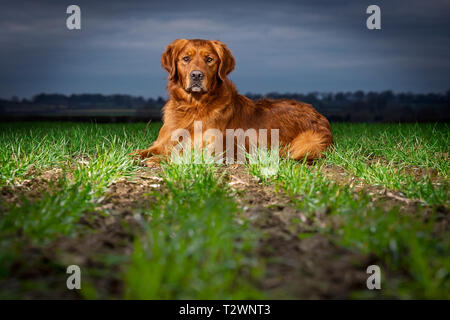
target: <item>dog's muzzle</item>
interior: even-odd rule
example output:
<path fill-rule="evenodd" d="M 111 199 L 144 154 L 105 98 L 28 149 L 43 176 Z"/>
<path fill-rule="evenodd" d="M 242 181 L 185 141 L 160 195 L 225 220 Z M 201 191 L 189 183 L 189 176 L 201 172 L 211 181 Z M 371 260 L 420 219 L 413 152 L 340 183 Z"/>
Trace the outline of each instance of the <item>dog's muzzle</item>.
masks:
<path fill-rule="evenodd" d="M 187 92 L 194 92 L 198 93 L 201 92 L 206 92 L 206 90 L 203 85 L 204 74 L 203 72 L 198 70 L 195 70 L 190 73 L 190 83 L 188 87 L 186 89 Z"/>

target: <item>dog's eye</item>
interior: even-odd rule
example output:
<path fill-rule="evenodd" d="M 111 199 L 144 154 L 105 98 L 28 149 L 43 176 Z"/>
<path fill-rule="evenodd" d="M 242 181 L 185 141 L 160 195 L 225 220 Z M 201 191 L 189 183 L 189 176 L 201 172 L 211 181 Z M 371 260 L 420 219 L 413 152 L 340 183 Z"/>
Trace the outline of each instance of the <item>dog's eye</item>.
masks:
<path fill-rule="evenodd" d="M 185 62 L 189 62 L 190 58 L 189 56 L 186 56 L 182 58 Z"/>
<path fill-rule="evenodd" d="M 213 58 L 209 57 L 207 57 L 206 60 L 207 63 L 209 63 L 213 61 Z"/>

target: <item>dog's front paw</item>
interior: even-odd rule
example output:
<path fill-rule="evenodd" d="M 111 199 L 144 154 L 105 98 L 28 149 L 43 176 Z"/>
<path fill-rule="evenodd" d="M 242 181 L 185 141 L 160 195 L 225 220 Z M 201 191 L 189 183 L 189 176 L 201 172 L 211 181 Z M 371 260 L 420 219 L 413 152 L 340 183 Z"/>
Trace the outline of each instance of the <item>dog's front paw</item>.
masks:
<path fill-rule="evenodd" d="M 134 151 L 129 154 L 130 156 L 142 159 L 150 158 L 153 154 L 148 150 L 150 149 L 139 149 Z"/>
<path fill-rule="evenodd" d="M 147 167 L 152 168 L 160 167 L 160 158 L 158 157 L 151 157 L 151 158 L 143 160 L 142 163 L 143 165 Z"/>

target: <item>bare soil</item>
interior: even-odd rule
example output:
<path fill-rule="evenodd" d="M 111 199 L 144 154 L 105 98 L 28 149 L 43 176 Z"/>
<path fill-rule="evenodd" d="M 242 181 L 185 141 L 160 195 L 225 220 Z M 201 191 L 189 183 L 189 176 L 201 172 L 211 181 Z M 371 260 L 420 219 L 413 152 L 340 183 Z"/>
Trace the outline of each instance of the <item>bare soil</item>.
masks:
<path fill-rule="evenodd" d="M 251 227 L 261 231 L 262 236 L 256 253 L 266 264 L 266 273 L 257 285 L 270 296 L 276 298 L 300 299 L 349 298 L 353 292 L 366 289 L 366 267 L 377 262 L 376 257 L 360 253 L 338 246 L 332 236 L 327 236 L 319 231 L 325 227 L 338 228 L 339 222 L 325 210 L 308 215 L 296 208 L 289 197 L 282 191 L 278 192 L 249 174 L 243 166 L 229 166 L 224 169 L 227 182 L 236 193 L 237 200 L 242 208 L 242 215 L 235 218 L 249 220 Z M 43 248 L 28 245 L 22 250 L 20 259 L 10 268 L 11 276 L 2 286 L 3 291 L 24 292 L 21 298 L 68 298 L 82 298 L 76 293 L 65 289 L 65 266 L 76 264 L 87 270 L 87 280 L 95 286 L 100 297 L 121 297 L 123 289 L 119 278 L 121 267 L 131 252 L 134 239 L 141 231 L 140 209 L 149 207 L 155 199 L 153 193 L 166 192 L 158 167 L 142 169 L 133 179 L 121 179 L 111 184 L 96 211 L 86 213 L 79 223 L 85 230 L 73 236 L 58 239 Z M 360 180 L 350 175 L 341 168 L 331 166 L 323 168 L 323 174 L 341 184 L 354 186 L 356 190 L 367 192 L 377 201 L 389 208 L 397 206 L 405 213 L 422 215 L 424 219 L 429 212 L 420 202 L 405 198 L 402 194 L 379 187 L 366 185 Z M 44 191 L 57 191 L 55 183 L 61 175 L 60 169 L 45 171 L 38 176 L 0 189 L 0 202 L 15 203 L 23 196 L 36 200 Z M 449 209 L 439 208 L 436 232 L 441 234 L 449 231 Z M 24 285 L 34 279 L 45 283 L 45 287 L 35 290 L 24 290 Z"/>
<path fill-rule="evenodd" d="M 154 199 L 151 194 L 160 187 L 159 169 L 141 171 L 132 180 L 120 179 L 110 185 L 99 207 L 94 212 L 86 212 L 78 223 L 83 228 L 76 235 L 69 237 L 62 237 L 43 247 L 28 244 L 22 247 L 20 256 L 10 268 L 8 279 L 2 282 L 1 286 L 3 292 L 20 292 L 20 299 L 75 299 L 82 298 L 77 290 L 71 291 L 67 290 L 65 284 L 67 277 L 65 267 L 74 264 L 80 266 L 83 271 L 84 283 L 90 283 L 98 290 L 97 294 L 101 297 L 109 298 L 113 297 L 120 298 L 122 294 L 122 285 L 120 279 L 121 265 L 132 252 L 134 238 L 142 231 L 138 214 L 139 209 L 148 207 Z M 48 170 L 33 179 L 28 179 L 14 185 L 4 187 L 0 189 L 1 201 L 11 204 L 20 200 L 24 196 L 30 199 L 38 199 L 43 192 L 58 192 L 57 187 L 53 187 L 61 174 L 61 170 Z M 43 288 L 26 289 L 23 285 L 36 279 L 39 283 L 44 284 Z M 108 257 L 115 262 L 108 264 Z"/>
<path fill-rule="evenodd" d="M 274 297 L 293 299 L 348 298 L 353 291 L 365 289 L 367 276 L 365 272 L 368 265 L 372 264 L 374 257 L 362 255 L 356 252 L 337 246 L 330 237 L 321 234 L 319 230 L 327 225 L 334 223 L 332 218 L 325 212 L 317 212 L 313 217 L 309 217 L 303 212 L 296 209 L 284 193 L 275 191 L 247 173 L 244 167 L 234 167 L 230 173 L 230 180 L 234 188 L 241 192 L 240 202 L 244 209 L 244 216 L 251 221 L 251 225 L 264 233 L 257 253 L 266 261 L 266 273 L 260 284 L 261 288 Z"/>

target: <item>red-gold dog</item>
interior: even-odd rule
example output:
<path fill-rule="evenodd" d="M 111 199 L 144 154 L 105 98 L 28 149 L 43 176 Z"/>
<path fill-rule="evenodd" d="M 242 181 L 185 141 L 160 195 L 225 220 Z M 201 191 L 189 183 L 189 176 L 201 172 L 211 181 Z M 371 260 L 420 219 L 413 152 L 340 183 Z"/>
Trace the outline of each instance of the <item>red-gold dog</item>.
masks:
<path fill-rule="evenodd" d="M 333 142 L 332 134 L 328 120 L 314 109 L 311 105 L 293 100 L 273 100 L 265 99 L 253 101 L 239 94 L 234 84 L 226 76 L 235 68 L 235 61 L 230 50 L 221 41 L 177 39 L 168 46 L 161 58 L 162 67 L 169 72 L 169 82 L 167 87 L 170 97 L 163 109 L 163 125 L 155 142 L 147 149 L 137 150 L 133 153 L 144 159 L 159 155 L 164 156 L 169 155 L 177 141 L 172 141 L 171 137 L 173 130 L 184 129 L 193 132 L 194 121 L 201 121 L 203 131 L 213 128 L 221 131 L 225 135 L 225 129 L 256 129 L 279 130 L 279 144 L 281 150 L 288 151 L 291 158 L 312 160 L 319 157 Z"/>

